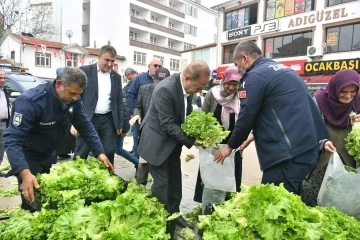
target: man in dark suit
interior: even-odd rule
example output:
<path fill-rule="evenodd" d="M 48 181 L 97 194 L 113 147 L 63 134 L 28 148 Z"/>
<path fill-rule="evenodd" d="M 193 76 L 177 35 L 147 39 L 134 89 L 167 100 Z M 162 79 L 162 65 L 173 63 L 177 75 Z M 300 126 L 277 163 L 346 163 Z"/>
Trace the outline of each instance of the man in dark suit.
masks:
<path fill-rule="evenodd" d="M 0 166 L 3 160 L 4 152 L 3 135 L 6 128 L 8 127 L 10 115 L 9 106 L 9 97 L 7 93 L 6 88 L 4 87 L 6 80 L 6 75 L 5 71 L 1 70 L 0 71 Z M 1 176 L 1 171 L 0 174 Z"/>
<path fill-rule="evenodd" d="M 119 74 L 112 70 L 117 54 L 116 50 L 112 46 L 104 45 L 99 52 L 99 60 L 96 64 L 79 67 L 86 73 L 88 80 L 88 84 L 81 96 L 87 114 L 94 126 L 102 142 L 106 155 L 112 164 L 114 164 L 114 154 L 116 150 L 116 136 L 122 134 L 123 118 L 123 106 L 121 78 Z M 74 157 L 79 156 L 82 158 L 87 159 L 90 149 L 80 135 L 76 138 L 76 144 Z M 74 136 L 77 135 L 77 131 L 72 127 L 71 131 Z"/>
<path fill-rule="evenodd" d="M 180 157 L 183 145 L 190 148 L 195 144 L 195 139 L 185 135 L 181 128 L 181 124 L 185 121 L 186 115 L 190 114 L 192 110 L 190 94 L 199 92 L 208 83 L 210 76 L 210 70 L 207 64 L 202 61 L 194 61 L 184 69 L 182 73 L 173 74 L 159 83 L 153 92 L 149 109 L 143 121 L 141 128 L 141 135 L 138 150 L 139 155 L 147 162 L 151 174 L 154 180 L 151 190 L 154 196 L 158 198 L 160 202 L 164 203 L 167 211 L 171 214 L 178 212 L 182 196 L 182 181 Z M 190 225 L 181 217 L 177 221 L 172 223 L 168 227 L 168 232 L 172 235 L 175 228 L 175 223 L 182 227 L 186 227 Z"/>

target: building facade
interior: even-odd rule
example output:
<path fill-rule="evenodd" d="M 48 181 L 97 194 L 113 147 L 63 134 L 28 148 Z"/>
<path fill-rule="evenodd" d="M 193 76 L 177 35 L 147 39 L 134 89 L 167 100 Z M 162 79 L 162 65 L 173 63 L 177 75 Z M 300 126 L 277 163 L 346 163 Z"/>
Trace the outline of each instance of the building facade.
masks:
<path fill-rule="evenodd" d="M 360 72 L 360 16 L 360 1 L 352 0 L 257 0 L 245 1 L 229 1 L 211 8 L 218 11 L 218 43 L 218 57 L 219 73 L 223 72 L 225 68 L 233 63 L 232 54 L 237 43 L 243 40 L 251 40 L 256 42 L 266 57 L 271 58 L 292 68 L 299 73 L 308 84 L 327 83 L 338 70 L 348 68 L 354 69 Z"/>
<path fill-rule="evenodd" d="M 188 0 L 112 0 L 105 1 L 97 0 L 82 0 L 78 1 L 68 0 L 53 0 L 54 14 L 54 22 L 60 30 L 59 35 L 54 37 L 57 41 L 68 44 L 75 43 L 85 47 L 98 48 L 105 44 L 109 44 L 115 47 L 120 55 L 125 56 L 126 60 L 119 65 L 120 74 L 129 66 L 133 67 L 140 72 L 147 71 L 149 61 L 154 57 L 162 58 L 164 67 L 169 68 L 171 72 L 180 71 L 181 52 L 205 44 L 214 43 L 217 39 L 217 12 L 201 5 L 199 0 L 194 1 Z"/>

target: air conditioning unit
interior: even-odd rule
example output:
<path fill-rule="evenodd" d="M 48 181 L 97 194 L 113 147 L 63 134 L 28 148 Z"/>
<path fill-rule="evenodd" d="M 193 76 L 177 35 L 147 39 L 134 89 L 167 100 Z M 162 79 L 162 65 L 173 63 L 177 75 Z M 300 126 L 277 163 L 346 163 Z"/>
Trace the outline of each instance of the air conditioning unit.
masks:
<path fill-rule="evenodd" d="M 307 49 L 307 56 L 310 57 L 314 57 L 323 56 L 324 54 L 324 50 L 323 46 L 308 46 Z"/>

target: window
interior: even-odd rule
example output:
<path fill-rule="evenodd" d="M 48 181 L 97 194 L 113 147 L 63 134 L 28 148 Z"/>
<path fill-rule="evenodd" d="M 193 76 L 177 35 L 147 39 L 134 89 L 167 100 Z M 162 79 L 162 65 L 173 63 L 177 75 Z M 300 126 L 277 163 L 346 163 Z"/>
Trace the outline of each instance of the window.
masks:
<path fill-rule="evenodd" d="M 184 50 L 188 50 L 193 48 L 197 46 L 188 43 L 184 43 Z"/>
<path fill-rule="evenodd" d="M 151 20 L 155 22 L 159 21 L 158 20 L 156 17 L 152 16 L 151 15 Z"/>
<path fill-rule="evenodd" d="M 137 40 L 137 33 L 130 32 L 129 36 L 131 40 Z"/>
<path fill-rule="evenodd" d="M 209 66 L 210 60 L 210 49 L 201 49 L 199 50 L 193 51 L 192 54 L 192 60 L 200 60 L 205 61 Z"/>
<path fill-rule="evenodd" d="M 164 57 L 162 56 L 155 55 L 152 57 L 157 58 L 159 58 L 161 61 L 163 65 L 164 63 Z"/>
<path fill-rule="evenodd" d="M 172 59 L 170 59 L 170 70 L 175 71 L 179 71 L 180 60 Z"/>
<path fill-rule="evenodd" d="M 257 23 L 258 5 L 258 3 L 249 6 L 245 8 L 238 9 L 234 11 L 228 12 L 225 15 L 225 31 L 240 28 L 240 27 L 255 24 Z"/>
<path fill-rule="evenodd" d="M 306 56 L 307 52 L 307 47 L 312 45 L 312 31 L 308 32 L 290 35 L 282 36 L 271 38 L 265 39 L 265 57 L 270 58 L 295 57 L 293 56 Z"/>
<path fill-rule="evenodd" d="M 51 54 L 46 54 L 48 53 L 44 54 L 39 52 L 36 52 L 35 55 L 35 66 L 40 67 L 51 67 Z"/>
<path fill-rule="evenodd" d="M 174 29 L 174 23 L 169 22 L 169 25 L 168 25 L 170 29 Z"/>
<path fill-rule="evenodd" d="M 137 17 L 139 14 L 139 12 L 134 10 L 135 9 L 131 9 L 131 16 Z"/>
<path fill-rule="evenodd" d="M 187 5 L 185 5 L 185 14 L 193 17 L 196 18 L 198 17 L 198 9 L 195 8 L 191 6 Z"/>
<path fill-rule="evenodd" d="M 331 6 L 340 4 L 349 2 L 354 1 L 356 0 L 329 0 L 329 4 L 327 5 Z"/>
<path fill-rule="evenodd" d="M 314 10 L 314 4 L 315 0 L 266 0 L 266 20 L 271 20 L 293 15 L 311 11 L 312 10 Z"/>
<path fill-rule="evenodd" d="M 133 63 L 139 65 L 146 65 L 146 53 L 136 52 L 135 50 L 134 55 L 134 59 Z"/>
<path fill-rule="evenodd" d="M 168 42 L 168 45 L 169 49 L 173 49 L 173 42 Z"/>
<path fill-rule="evenodd" d="M 184 33 L 189 35 L 196 36 L 197 36 L 197 27 L 192 26 L 188 24 L 184 24 Z"/>
<path fill-rule="evenodd" d="M 327 29 L 327 38 L 326 42 L 327 48 L 327 52 L 331 53 L 338 52 L 353 51 L 360 50 L 360 23 L 356 24 L 337 27 L 332 27 Z"/>
<path fill-rule="evenodd" d="M 22 93 L 21 89 L 17 88 L 19 87 L 15 85 L 12 81 L 13 80 L 10 80 L 6 79 L 5 84 L 6 89 L 8 92 L 8 94 L 11 94 L 13 92 L 17 92 Z"/>
<path fill-rule="evenodd" d="M 154 37 L 150 37 L 150 41 L 152 45 L 157 45 L 156 42 L 156 38 Z"/>
<path fill-rule="evenodd" d="M 68 54 L 69 54 L 70 58 L 70 60 L 66 54 L 66 67 L 78 67 L 78 54 L 65 53 Z"/>
<path fill-rule="evenodd" d="M 11 51 L 11 59 L 14 60 L 15 60 L 15 51 Z"/>
<path fill-rule="evenodd" d="M 234 63 L 233 62 L 233 55 L 235 48 L 237 45 L 237 43 L 235 44 L 224 46 L 223 65 L 224 64 Z"/>

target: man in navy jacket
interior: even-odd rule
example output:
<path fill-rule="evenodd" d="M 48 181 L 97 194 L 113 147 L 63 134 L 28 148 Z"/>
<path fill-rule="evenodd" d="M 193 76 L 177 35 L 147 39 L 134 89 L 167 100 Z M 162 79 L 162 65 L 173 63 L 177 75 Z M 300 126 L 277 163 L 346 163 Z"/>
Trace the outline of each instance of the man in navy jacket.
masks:
<path fill-rule="evenodd" d="M 234 53 L 234 62 L 240 72 L 244 72 L 241 89 L 239 95 L 241 99 L 241 108 L 239 116 L 228 144 L 215 155 L 215 160 L 223 162 L 233 149 L 237 149 L 241 143 L 245 141 L 252 129 L 254 135 L 260 166 L 263 171 L 262 183 L 273 183 L 277 185 L 284 182 L 284 188 L 299 195 L 302 188 L 302 182 L 315 166 L 318 158 L 318 145 L 320 140 L 330 137 L 328 131 L 318 110 L 301 77 L 293 70 L 272 60 L 263 58 L 261 51 L 256 44 L 251 41 L 238 43 Z"/>
<path fill-rule="evenodd" d="M 138 92 L 141 86 L 154 83 L 153 78 L 157 69 L 162 67 L 162 63 L 160 59 L 158 58 L 153 58 L 150 62 L 148 66 L 148 72 L 145 72 L 138 75 L 133 81 L 127 93 L 128 95 L 127 97 L 129 110 L 131 114 L 130 118 L 134 117 L 133 116 L 133 113 L 137 98 Z M 139 126 L 138 124 L 134 124 L 131 128 L 131 132 L 134 140 L 132 152 L 138 159 L 139 155 L 137 154 L 138 138 L 139 130 Z"/>

